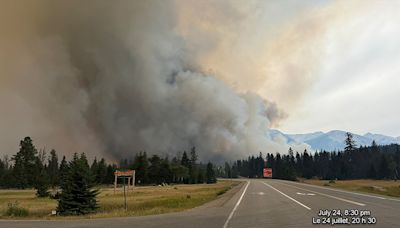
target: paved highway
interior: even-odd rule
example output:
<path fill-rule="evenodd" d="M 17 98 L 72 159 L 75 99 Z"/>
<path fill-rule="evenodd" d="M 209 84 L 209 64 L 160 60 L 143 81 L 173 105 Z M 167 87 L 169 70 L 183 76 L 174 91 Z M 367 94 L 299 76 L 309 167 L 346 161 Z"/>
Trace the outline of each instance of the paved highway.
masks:
<path fill-rule="evenodd" d="M 244 180 L 241 185 L 235 188 L 217 200 L 200 207 L 183 212 L 152 216 L 85 220 L 45 221 L 20 221 L 0 220 L 0 227 L 14 228 L 37 227 L 45 228 L 50 227 L 66 228 L 75 227 L 113 227 L 117 228 L 134 227 L 176 227 L 181 228 L 185 227 L 220 228 L 257 227 L 277 227 L 281 228 L 290 227 L 332 227 L 328 224 L 322 225 L 312 225 L 314 217 L 314 223 L 323 222 L 332 223 L 332 221 L 340 223 L 365 223 L 353 226 L 360 227 L 400 227 L 400 199 L 383 196 L 357 193 L 287 181 L 277 180 L 251 179 L 253 180 Z M 366 223 L 376 223 L 375 225 L 366 225 Z M 332 215 L 327 216 L 328 212 Z M 319 216 L 322 211 L 323 215 Z"/>

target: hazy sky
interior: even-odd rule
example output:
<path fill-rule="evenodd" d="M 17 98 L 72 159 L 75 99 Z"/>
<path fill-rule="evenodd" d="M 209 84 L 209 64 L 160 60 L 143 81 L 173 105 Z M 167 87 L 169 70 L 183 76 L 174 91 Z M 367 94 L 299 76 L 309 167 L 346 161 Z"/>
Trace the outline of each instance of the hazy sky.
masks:
<path fill-rule="evenodd" d="M 269 128 L 277 128 L 289 133 L 301 133 L 339 129 L 363 134 L 369 132 L 400 136 L 399 106 L 400 84 L 400 1 L 357 0 L 345 1 L 299 1 L 295 0 L 279 1 L 235 0 L 228 1 L 194 0 L 146 1 L 63 1 L 39 0 L 24 2 L 8 0 L 0 8 L 0 154 L 13 154 L 18 148 L 18 141 L 29 134 L 39 148 L 57 148 L 63 155 L 83 150 L 90 155 L 102 154 L 114 159 L 142 150 L 163 153 L 179 151 L 195 145 L 203 152 L 203 159 L 240 157 L 257 152 L 286 152 L 290 146 L 300 151 L 309 145 L 293 145 L 280 138 L 274 138 L 270 133 Z"/>
<path fill-rule="evenodd" d="M 337 24 L 327 30 L 326 34 L 314 34 L 324 40 L 320 48 L 324 49 L 325 54 L 321 58 L 318 69 L 314 72 L 316 80 L 307 92 L 300 105 L 293 109 L 288 117 L 280 127 L 284 131 L 296 133 L 322 130 L 327 131 L 335 129 L 347 130 L 359 133 L 369 132 L 386 134 L 394 136 L 400 136 L 400 45 L 400 1 L 381 1 L 377 2 L 363 1 L 364 4 L 372 3 L 365 10 L 350 17 L 342 23 Z"/>

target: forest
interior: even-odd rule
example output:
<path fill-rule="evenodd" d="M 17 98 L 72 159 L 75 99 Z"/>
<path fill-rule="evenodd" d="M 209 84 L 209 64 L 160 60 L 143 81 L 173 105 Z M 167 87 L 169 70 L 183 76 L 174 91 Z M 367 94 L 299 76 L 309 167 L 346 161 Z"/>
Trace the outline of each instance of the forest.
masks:
<path fill-rule="evenodd" d="M 71 170 L 74 160 L 79 160 L 88 176 L 88 181 L 96 185 L 101 185 L 114 184 L 114 170 L 127 170 L 131 169 L 136 170 L 136 184 L 142 185 L 172 183 L 192 184 L 203 183 L 216 183 L 215 168 L 211 162 L 204 164 L 198 161 L 198 156 L 195 147 L 191 147 L 190 152 L 185 151 L 170 159 L 168 157 L 162 158 L 157 155 L 148 156 L 146 152 L 140 152 L 136 154 L 132 160 L 124 159 L 118 164 L 108 164 L 104 158 L 98 159 L 96 158 L 90 163 L 84 153 L 78 154 L 74 154 L 73 159 L 69 162 L 64 155 L 60 161 L 57 153 L 54 149 L 50 151 L 49 156 L 45 150 L 37 150 L 34 145 L 31 137 L 25 137 L 20 143 L 20 148 L 18 152 L 10 158 L 6 156 L 0 160 L 0 188 L 16 188 L 20 189 L 46 187 L 46 188 L 59 186 L 63 180 L 63 176 L 67 175 Z"/>
<path fill-rule="evenodd" d="M 218 167 L 217 172 L 218 176 L 229 178 L 235 178 L 239 176 L 253 178 L 262 177 L 264 167 L 272 168 L 273 172 L 273 178 L 291 180 L 295 180 L 300 177 L 303 178 L 315 178 L 327 180 L 370 179 L 392 179 L 397 180 L 400 176 L 400 145 L 396 144 L 388 145 L 377 145 L 373 140 L 372 145 L 357 147 L 355 142 L 351 134 L 347 133 L 346 142 L 345 140 L 346 148 L 342 151 L 332 151 L 334 152 L 322 151 L 311 153 L 306 150 L 301 153 L 295 152 L 290 148 L 287 154 L 276 153 L 276 154 L 267 153 L 265 158 L 261 152 L 256 156 L 250 156 L 246 159 L 236 161 L 232 164 L 226 162 L 224 166 Z"/>
<path fill-rule="evenodd" d="M 136 185 L 142 185 L 172 183 L 192 184 L 203 183 L 214 183 L 217 177 L 232 178 L 244 177 L 253 178 L 262 178 L 263 168 L 268 167 L 273 169 L 273 178 L 291 180 L 299 178 L 315 178 L 329 180 L 336 179 L 340 180 L 355 179 L 398 179 L 400 172 L 400 146 L 396 144 L 388 145 L 378 145 L 374 142 L 369 146 L 357 147 L 349 132 L 346 139 L 346 148 L 342 151 L 318 151 L 313 153 L 306 150 L 300 153 L 290 148 L 286 154 L 274 153 L 268 153 L 264 156 L 261 151 L 257 156 L 250 156 L 246 159 L 237 160 L 233 162 L 227 161 L 221 165 L 215 165 L 210 162 L 206 164 L 199 162 L 198 155 L 194 146 L 187 152 L 179 153 L 171 159 L 156 155 L 148 156 L 146 152 L 139 152 L 131 159 L 123 159 L 117 164 L 108 164 L 104 158 L 98 159 L 96 158 L 90 163 L 84 153 L 73 155 L 83 161 L 91 182 L 96 185 L 114 184 L 114 170 L 125 170 L 132 169 L 136 170 Z M 34 188 L 38 186 L 54 187 L 59 186 L 63 176 L 67 172 L 72 161 L 68 161 L 64 155 L 60 162 L 56 150 L 51 150 L 49 154 L 44 150 L 37 150 L 29 136 L 20 141 L 20 151 L 11 158 L 6 156 L 0 160 L 0 188 Z"/>

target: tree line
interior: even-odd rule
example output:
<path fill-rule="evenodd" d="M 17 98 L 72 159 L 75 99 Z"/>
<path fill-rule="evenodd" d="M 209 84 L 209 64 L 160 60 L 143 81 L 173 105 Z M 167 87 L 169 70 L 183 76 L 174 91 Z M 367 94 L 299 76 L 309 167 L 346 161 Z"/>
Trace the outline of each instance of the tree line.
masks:
<path fill-rule="evenodd" d="M 191 147 L 190 152 L 179 153 L 170 160 L 167 156 L 163 158 L 157 155 L 148 156 L 146 152 L 140 152 L 136 154 L 132 160 L 125 159 L 121 161 L 119 165 L 113 164 L 108 164 L 103 157 L 99 161 L 96 157 L 90 165 L 84 153 L 81 155 L 87 160 L 83 163 L 88 163 L 87 168 L 93 183 L 97 185 L 106 184 L 113 184 L 114 180 L 114 173 L 116 169 L 125 170 L 131 169 L 136 170 L 136 184 L 143 185 L 149 184 L 176 183 L 185 184 L 212 183 L 216 183 L 216 175 L 214 170 L 214 166 L 211 162 L 204 164 L 198 161 L 198 156 L 195 147 Z M 20 189 L 31 188 L 36 188 L 40 186 L 56 187 L 61 185 L 62 177 L 70 163 L 64 155 L 60 162 L 56 151 L 53 149 L 48 157 L 45 150 L 37 150 L 34 145 L 30 137 L 26 137 L 20 143 L 20 150 L 11 158 L 5 157 L 0 160 L 0 188 L 16 188 Z"/>
<path fill-rule="evenodd" d="M 15 188 L 20 189 L 35 188 L 37 197 L 51 197 L 58 200 L 57 212 L 61 215 L 79 215 L 94 212 L 98 208 L 96 199 L 98 192 L 97 186 L 111 184 L 114 182 L 114 173 L 117 169 L 122 170 L 132 169 L 136 170 L 136 184 L 142 185 L 157 184 L 167 184 L 174 183 L 185 184 L 214 183 L 217 181 L 214 166 L 211 162 L 204 164 L 198 162 L 198 158 L 195 147 L 191 148 L 190 153 L 185 152 L 174 157 L 170 161 L 168 157 L 162 158 L 157 155 L 148 157 L 146 152 L 141 152 L 135 155 L 132 161 L 125 159 L 118 165 L 114 164 L 107 164 L 104 158 L 98 160 L 96 157 L 90 165 L 85 153 L 78 154 L 74 153 L 72 160 L 68 161 L 64 155 L 59 163 L 57 152 L 53 149 L 48 157 L 45 150 L 37 150 L 34 145 L 31 137 L 25 137 L 20 143 L 20 150 L 10 159 L 6 156 L 0 160 L 0 188 Z M 49 188 L 53 188 L 53 194 L 50 194 Z"/>
<path fill-rule="evenodd" d="M 306 178 L 315 178 L 328 180 L 337 179 L 343 180 L 350 179 L 399 179 L 400 175 L 400 145 L 396 144 L 388 145 L 377 145 L 373 140 L 372 145 L 356 147 L 356 143 L 350 133 L 347 133 L 345 142 L 346 146 L 343 151 L 334 151 L 332 152 L 322 151 L 311 153 L 305 149 L 302 153 L 295 152 L 290 148 L 287 154 L 279 154 L 281 153 L 271 154 L 269 153 L 264 157 L 261 152 L 258 156 L 250 156 L 246 159 L 238 160 L 231 164 L 226 162 L 225 165 L 217 168 L 217 175 L 221 177 L 236 178 L 240 176 L 245 177 L 254 178 L 263 176 L 263 168 L 268 167 L 273 169 L 273 178 L 291 180 L 295 180 L 299 177 Z"/>

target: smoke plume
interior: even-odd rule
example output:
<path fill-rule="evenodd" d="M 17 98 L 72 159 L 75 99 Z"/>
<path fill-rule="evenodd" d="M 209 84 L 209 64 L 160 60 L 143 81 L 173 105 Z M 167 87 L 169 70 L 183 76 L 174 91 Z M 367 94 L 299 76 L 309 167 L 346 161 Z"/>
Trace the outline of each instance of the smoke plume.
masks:
<path fill-rule="evenodd" d="M 234 159 L 260 152 L 286 152 L 289 146 L 301 149 L 306 145 L 288 145 L 284 140 L 271 137 L 269 128 L 286 115 L 279 109 L 281 100 L 275 98 L 267 101 L 268 89 L 259 87 L 269 81 L 273 84 L 271 72 L 278 69 L 278 74 L 288 66 L 272 65 L 278 60 L 282 61 L 291 54 L 276 49 L 281 43 L 272 38 L 262 40 L 268 57 L 257 55 L 255 44 L 260 42 L 249 33 L 259 18 L 250 12 L 259 8 L 260 3 L 253 2 L 243 7 L 240 2 L 222 3 L 180 1 L 35 1 L 4 1 L 0 10 L 0 105 L 1 109 L 0 128 L 0 153 L 14 154 L 17 149 L 18 140 L 26 135 L 30 135 L 41 146 L 53 147 L 65 154 L 84 151 L 90 155 L 100 155 L 113 160 L 129 156 L 143 149 L 151 153 L 171 154 L 196 146 L 202 160 L 223 158 Z M 291 64 L 290 73 L 294 75 L 294 83 L 274 84 L 276 90 L 297 85 L 287 104 L 293 104 L 292 100 L 302 94 L 312 76 L 305 77 L 299 86 L 299 78 L 312 59 L 307 59 L 306 63 L 299 61 L 298 66 Z M 274 53 L 280 53 L 277 60 L 273 59 Z M 281 17 L 282 21 L 291 19 Z"/>

